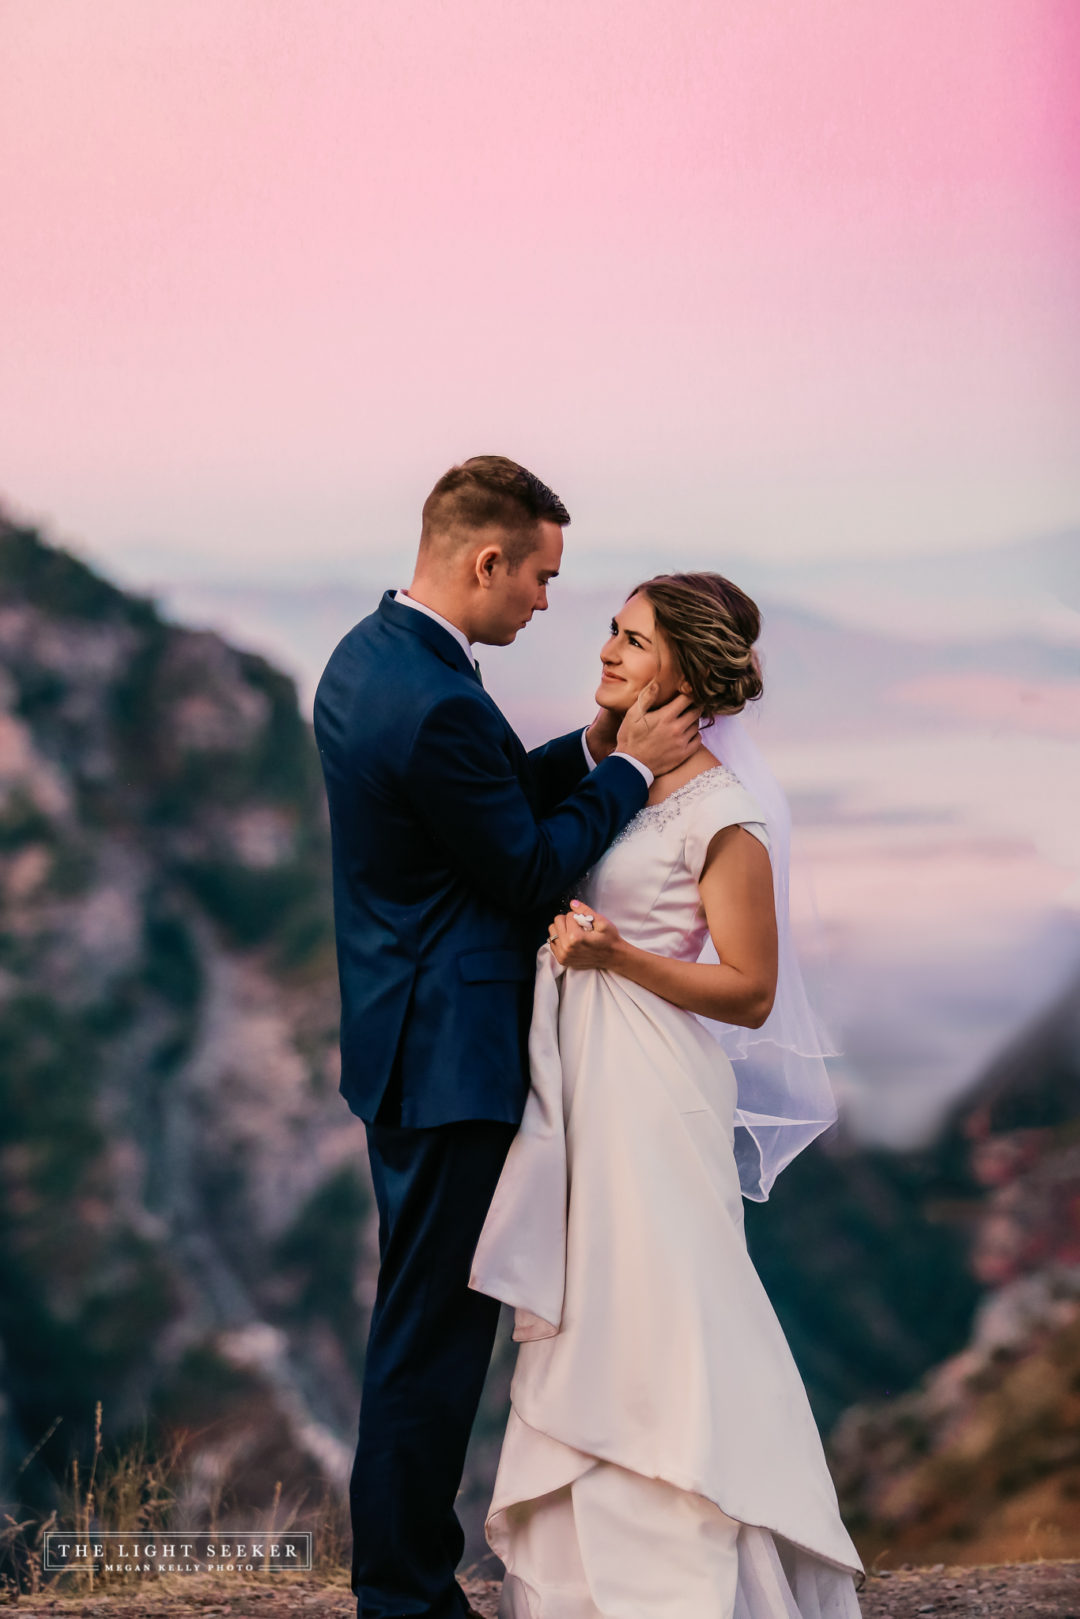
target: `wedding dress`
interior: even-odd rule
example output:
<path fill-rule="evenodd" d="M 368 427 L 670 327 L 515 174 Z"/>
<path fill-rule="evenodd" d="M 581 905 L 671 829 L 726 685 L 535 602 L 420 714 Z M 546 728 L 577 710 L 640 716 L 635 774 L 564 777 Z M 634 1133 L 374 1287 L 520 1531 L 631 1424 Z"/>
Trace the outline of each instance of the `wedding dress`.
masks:
<path fill-rule="evenodd" d="M 735 1075 L 730 1059 L 696 1017 L 612 972 L 561 968 L 546 945 L 538 953 L 529 1099 L 476 1248 L 469 1285 L 513 1305 L 518 1356 L 511 1386 L 511 1409 L 484 1530 L 506 1568 L 499 1619 L 859 1619 L 854 1577 L 863 1566 L 839 1514 L 836 1494 L 799 1371 L 744 1243 L 742 1192 L 734 1154 Z M 713 833 L 736 823 L 769 845 L 763 812 L 736 776 L 720 763 L 636 815 L 580 885 L 577 896 L 611 920 L 627 940 L 655 953 L 696 961 L 708 931 L 697 883 Z"/>

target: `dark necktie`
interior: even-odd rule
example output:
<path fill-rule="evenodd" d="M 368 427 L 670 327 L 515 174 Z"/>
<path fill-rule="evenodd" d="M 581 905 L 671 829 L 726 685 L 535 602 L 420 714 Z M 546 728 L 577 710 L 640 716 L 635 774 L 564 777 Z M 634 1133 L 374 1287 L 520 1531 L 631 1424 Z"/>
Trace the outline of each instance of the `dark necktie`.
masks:
<path fill-rule="evenodd" d="M 479 663 L 474 658 L 474 668 L 478 682 L 479 682 L 483 688 L 483 682 Z"/>

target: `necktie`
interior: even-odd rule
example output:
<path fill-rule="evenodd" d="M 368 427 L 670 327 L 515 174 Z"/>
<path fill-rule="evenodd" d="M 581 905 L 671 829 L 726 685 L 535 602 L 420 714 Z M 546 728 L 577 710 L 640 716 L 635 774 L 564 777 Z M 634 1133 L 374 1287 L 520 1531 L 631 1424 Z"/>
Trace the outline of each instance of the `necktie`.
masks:
<path fill-rule="evenodd" d="M 474 668 L 478 682 L 479 682 L 483 688 L 483 682 L 479 662 L 474 659 Z"/>

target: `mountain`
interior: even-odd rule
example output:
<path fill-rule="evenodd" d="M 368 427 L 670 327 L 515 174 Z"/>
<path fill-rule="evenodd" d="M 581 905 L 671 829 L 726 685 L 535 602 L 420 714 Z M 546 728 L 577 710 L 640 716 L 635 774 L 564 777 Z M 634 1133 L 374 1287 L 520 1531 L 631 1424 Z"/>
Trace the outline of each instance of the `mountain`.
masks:
<path fill-rule="evenodd" d="M 0 1332 L 6 1444 L 0 1486 L 10 1499 L 19 1465 L 59 1418 L 59 1425 L 17 1480 L 22 1499 L 46 1501 L 71 1452 L 85 1442 L 96 1399 L 103 1402 L 106 1440 L 119 1439 L 150 1414 L 153 1435 L 201 1429 L 195 1449 L 218 1456 L 229 1434 L 242 1434 L 238 1473 L 248 1497 L 267 1498 L 276 1478 L 344 1476 L 358 1401 L 372 1225 L 362 1126 L 347 1115 L 337 1091 L 337 1010 L 328 879 L 328 832 L 317 756 L 291 681 L 261 657 L 234 649 L 216 635 L 167 624 L 150 601 L 123 593 L 33 531 L 0 518 Z"/>
<path fill-rule="evenodd" d="M 898 1399 L 859 1402 L 845 1413 L 832 1433 L 832 1451 L 840 1491 L 865 1558 L 887 1551 L 891 1561 L 980 1563 L 1041 1557 L 1080 1557 L 1080 986 L 1078 979 L 1050 1010 L 1031 1023 L 987 1070 L 975 1092 L 957 1109 L 936 1151 L 965 1159 L 980 1196 L 941 1210 L 943 1221 L 965 1231 L 969 1274 L 982 1294 L 966 1341 Z"/>

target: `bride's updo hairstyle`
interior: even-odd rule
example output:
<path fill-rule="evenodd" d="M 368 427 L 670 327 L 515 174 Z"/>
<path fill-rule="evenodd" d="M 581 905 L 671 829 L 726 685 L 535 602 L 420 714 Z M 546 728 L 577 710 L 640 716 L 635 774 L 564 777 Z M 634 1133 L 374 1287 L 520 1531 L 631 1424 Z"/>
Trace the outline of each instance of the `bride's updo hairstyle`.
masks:
<path fill-rule="evenodd" d="M 657 626 L 665 636 L 691 690 L 693 701 L 701 707 L 703 718 L 737 713 L 762 695 L 763 687 L 759 658 L 753 647 L 760 634 L 761 616 L 756 603 L 724 576 L 709 571 L 659 575 L 637 586 L 631 595 L 642 594 L 652 606 Z"/>

